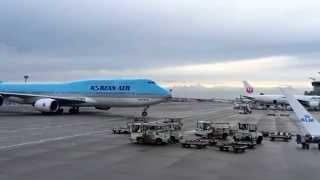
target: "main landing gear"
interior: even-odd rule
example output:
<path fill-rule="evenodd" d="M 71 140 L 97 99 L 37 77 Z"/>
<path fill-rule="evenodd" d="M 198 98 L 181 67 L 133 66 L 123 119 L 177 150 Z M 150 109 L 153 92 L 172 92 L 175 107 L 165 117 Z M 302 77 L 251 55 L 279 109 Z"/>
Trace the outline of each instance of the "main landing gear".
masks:
<path fill-rule="evenodd" d="M 145 106 L 141 115 L 144 117 L 148 116 L 148 112 L 147 111 L 149 108 L 149 106 L 146 106 L 146 108 Z"/>
<path fill-rule="evenodd" d="M 60 107 L 56 113 L 60 115 L 62 115 L 64 111 L 65 110 L 61 108 Z"/>
<path fill-rule="evenodd" d="M 73 107 L 69 109 L 69 113 L 72 114 L 78 114 L 79 112 L 79 107 Z"/>

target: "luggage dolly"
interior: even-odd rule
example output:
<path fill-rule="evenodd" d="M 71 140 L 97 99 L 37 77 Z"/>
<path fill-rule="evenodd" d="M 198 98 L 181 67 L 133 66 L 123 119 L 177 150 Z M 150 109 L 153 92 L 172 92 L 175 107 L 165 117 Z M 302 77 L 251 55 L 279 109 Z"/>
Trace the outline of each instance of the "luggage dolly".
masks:
<path fill-rule="evenodd" d="M 209 144 L 210 146 L 210 142 L 208 140 L 200 139 L 195 139 L 193 140 L 186 140 L 183 142 L 181 144 L 183 148 L 187 148 L 196 147 L 197 149 L 201 149 L 206 148 Z"/>
<path fill-rule="evenodd" d="M 247 148 L 247 146 L 243 145 L 229 144 L 231 145 L 221 145 L 216 147 L 218 147 L 220 151 L 233 151 L 235 153 L 244 153 Z"/>

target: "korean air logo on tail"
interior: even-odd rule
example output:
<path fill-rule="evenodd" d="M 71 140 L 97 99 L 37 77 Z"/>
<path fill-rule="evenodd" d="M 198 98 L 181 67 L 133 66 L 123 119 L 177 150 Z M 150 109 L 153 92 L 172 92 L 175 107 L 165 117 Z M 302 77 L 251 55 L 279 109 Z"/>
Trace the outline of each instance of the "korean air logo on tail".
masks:
<path fill-rule="evenodd" d="M 305 116 L 300 120 L 303 122 L 309 123 L 314 121 L 314 120 L 311 116 L 307 115 L 303 115 Z"/>
<path fill-rule="evenodd" d="M 246 91 L 248 94 L 252 94 L 254 91 L 252 87 L 248 87 L 247 86 Z"/>

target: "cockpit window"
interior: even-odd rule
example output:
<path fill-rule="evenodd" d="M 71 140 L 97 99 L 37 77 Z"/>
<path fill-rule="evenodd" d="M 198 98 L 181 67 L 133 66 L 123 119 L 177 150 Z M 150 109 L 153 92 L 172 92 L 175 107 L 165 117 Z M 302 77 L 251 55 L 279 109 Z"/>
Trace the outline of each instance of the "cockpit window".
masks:
<path fill-rule="evenodd" d="M 148 81 L 148 84 L 155 84 L 153 85 L 157 84 L 153 81 Z"/>

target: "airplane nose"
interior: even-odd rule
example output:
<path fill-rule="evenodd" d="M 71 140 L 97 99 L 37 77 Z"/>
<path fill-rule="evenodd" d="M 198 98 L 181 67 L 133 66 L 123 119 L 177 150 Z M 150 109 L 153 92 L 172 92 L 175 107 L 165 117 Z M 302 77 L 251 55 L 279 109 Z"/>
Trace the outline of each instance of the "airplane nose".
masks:
<path fill-rule="evenodd" d="M 170 90 L 166 90 L 167 99 L 169 100 L 172 99 L 172 89 L 168 89 Z"/>
<path fill-rule="evenodd" d="M 162 91 L 162 94 L 165 99 L 170 100 L 172 98 L 172 94 L 171 90 L 167 90 L 167 89 L 161 87 Z"/>

